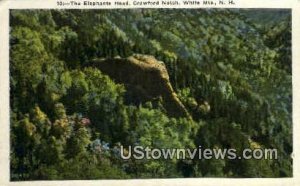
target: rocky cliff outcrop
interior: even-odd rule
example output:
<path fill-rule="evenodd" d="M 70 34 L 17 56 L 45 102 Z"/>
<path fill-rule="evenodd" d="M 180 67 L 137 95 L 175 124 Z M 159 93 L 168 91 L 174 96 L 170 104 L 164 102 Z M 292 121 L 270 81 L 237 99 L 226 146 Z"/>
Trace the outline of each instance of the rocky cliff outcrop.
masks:
<path fill-rule="evenodd" d="M 163 62 L 156 60 L 153 56 L 143 55 L 136 55 L 138 54 L 126 58 L 122 58 L 118 57 L 110 59 L 97 59 L 91 62 L 88 66 L 93 66 L 100 69 L 103 73 L 108 75 L 111 78 L 118 83 L 121 83 L 125 85 L 127 92 L 127 97 L 131 103 L 141 103 L 159 98 L 162 98 L 162 102 L 164 107 L 169 115 L 173 117 L 190 117 L 190 115 L 184 106 L 178 98 L 170 83 L 168 73 L 166 68 Z"/>

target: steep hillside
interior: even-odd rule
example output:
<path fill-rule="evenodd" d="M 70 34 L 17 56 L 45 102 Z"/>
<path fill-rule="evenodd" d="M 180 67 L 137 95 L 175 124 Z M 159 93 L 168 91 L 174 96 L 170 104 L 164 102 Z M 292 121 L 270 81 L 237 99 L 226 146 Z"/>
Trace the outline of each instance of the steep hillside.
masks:
<path fill-rule="evenodd" d="M 257 11 L 221 9 L 124 9 L 120 10 L 10 10 L 10 75 L 11 135 L 11 180 L 96 179 L 160 178 L 197 177 L 292 177 L 292 160 L 291 155 L 293 151 L 292 118 L 291 30 L 291 12 L 284 10 L 284 19 L 274 20 L 271 28 L 257 27 L 261 22 L 257 18 L 249 20 L 245 15 L 255 18 L 258 11 L 264 16 L 264 10 Z M 120 153 L 122 145 L 127 154 L 130 146 L 140 146 L 152 148 L 183 148 L 236 149 L 237 156 L 242 156 L 244 148 L 277 149 L 279 158 L 275 159 L 204 159 L 168 160 L 160 159 L 122 160 Z M 270 18 L 279 14 L 282 10 L 269 11 Z"/>

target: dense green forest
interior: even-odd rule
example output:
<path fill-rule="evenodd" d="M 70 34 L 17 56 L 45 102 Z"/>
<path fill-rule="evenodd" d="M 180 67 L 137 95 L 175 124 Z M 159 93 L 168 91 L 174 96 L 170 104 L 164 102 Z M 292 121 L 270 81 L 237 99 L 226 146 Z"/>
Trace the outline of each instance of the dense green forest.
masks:
<path fill-rule="evenodd" d="M 291 11 L 269 11 L 268 19 L 275 18 L 270 24 L 266 24 L 266 19 L 259 19 L 257 12 L 225 9 L 131 9 L 126 10 L 10 10 L 10 93 L 11 143 L 10 156 L 11 180 L 112 179 L 197 177 L 288 177 L 292 176 L 292 99 L 291 49 Z M 204 148 L 236 148 L 240 155 L 243 148 L 278 148 L 278 160 L 234 160 L 226 159 L 148 160 L 120 159 L 120 145 L 127 147 L 131 145 L 138 145 L 161 148 L 196 148 L 200 145 Z M 163 70 L 156 74 L 152 71 L 130 70 L 134 61 L 144 60 L 146 65 L 158 64 Z M 111 72 L 121 72 L 115 77 Z M 114 64 L 123 64 L 122 68 Z"/>

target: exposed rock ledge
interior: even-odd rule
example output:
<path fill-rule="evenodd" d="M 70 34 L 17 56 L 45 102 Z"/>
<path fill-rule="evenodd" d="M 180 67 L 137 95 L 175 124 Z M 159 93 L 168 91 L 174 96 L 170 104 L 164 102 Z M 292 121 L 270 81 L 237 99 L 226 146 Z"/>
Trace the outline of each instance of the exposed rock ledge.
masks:
<path fill-rule="evenodd" d="M 135 98 L 129 102 L 135 103 L 144 102 L 155 99 L 161 97 L 163 100 L 163 105 L 169 115 L 173 117 L 190 117 L 190 115 L 184 106 L 178 98 L 177 95 L 173 89 L 169 80 L 169 76 L 166 68 L 163 62 L 157 60 L 152 56 L 135 54 L 135 55 L 125 58 L 116 57 L 111 59 L 97 59 L 88 65 L 93 66 L 100 69 L 103 73 L 108 75 L 108 76 L 118 83 L 124 84 L 127 90 L 128 97 Z"/>

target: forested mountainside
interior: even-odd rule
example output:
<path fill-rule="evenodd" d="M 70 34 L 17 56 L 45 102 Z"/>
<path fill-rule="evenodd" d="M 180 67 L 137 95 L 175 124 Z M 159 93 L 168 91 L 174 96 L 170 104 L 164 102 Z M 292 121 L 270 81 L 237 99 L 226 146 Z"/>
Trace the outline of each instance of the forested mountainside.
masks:
<path fill-rule="evenodd" d="M 267 8 L 265 9 L 238 9 L 234 10 L 245 16 L 253 22 L 254 24 L 262 26 L 273 26 L 279 24 L 277 23 L 286 20 L 284 19 L 290 18 L 291 15 L 289 14 L 290 10 L 291 9 L 273 9 Z"/>
<path fill-rule="evenodd" d="M 11 169 L 11 180 L 86 179 L 168 178 L 186 177 L 292 177 L 292 86 L 291 63 L 291 12 L 285 12 L 286 18 L 281 20 L 266 28 L 258 27 L 255 20 L 250 20 L 242 14 L 243 10 L 235 11 L 223 9 L 131 9 L 126 10 L 10 10 L 10 61 Z M 244 148 L 278 148 L 278 160 L 234 160 L 226 159 L 148 160 L 120 159 L 120 145 L 127 147 L 132 144 L 155 148 L 214 148 L 218 149 L 235 148 L 240 156 Z"/>

